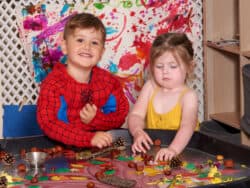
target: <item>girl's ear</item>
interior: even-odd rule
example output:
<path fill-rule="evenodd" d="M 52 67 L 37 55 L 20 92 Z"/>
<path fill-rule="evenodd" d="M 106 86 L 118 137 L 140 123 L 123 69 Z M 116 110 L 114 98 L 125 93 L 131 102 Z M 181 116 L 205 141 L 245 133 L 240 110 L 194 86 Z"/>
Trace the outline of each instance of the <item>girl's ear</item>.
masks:
<path fill-rule="evenodd" d="M 190 63 L 189 68 L 188 66 L 187 78 L 188 80 L 192 80 L 196 78 L 196 75 L 194 74 L 194 70 L 196 66 L 196 63 L 193 59 Z"/>
<path fill-rule="evenodd" d="M 194 70 L 196 66 L 196 63 L 193 59 L 190 63 L 189 70 L 188 72 L 192 74 L 192 73 Z"/>

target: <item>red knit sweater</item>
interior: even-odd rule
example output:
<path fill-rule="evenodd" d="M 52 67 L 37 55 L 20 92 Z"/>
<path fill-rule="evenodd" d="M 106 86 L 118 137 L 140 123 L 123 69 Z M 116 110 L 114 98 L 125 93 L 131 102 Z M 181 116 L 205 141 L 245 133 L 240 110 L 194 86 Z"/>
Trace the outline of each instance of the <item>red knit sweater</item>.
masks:
<path fill-rule="evenodd" d="M 128 101 L 118 80 L 108 72 L 100 68 L 96 67 L 93 68 L 90 83 L 86 84 L 77 82 L 67 73 L 65 65 L 57 63 L 49 74 L 41 84 L 40 92 L 37 105 L 37 116 L 38 122 L 41 128 L 48 137 L 68 145 L 73 145 L 79 147 L 89 147 L 91 146 L 90 142 L 96 131 L 104 131 L 120 127 L 124 122 L 129 109 Z M 82 108 L 87 102 L 94 103 L 98 109 L 95 117 L 88 125 L 81 122 L 79 113 Z M 104 113 L 102 109 L 108 100 L 110 95 L 114 96 L 116 103 L 114 112 Z M 60 118 L 61 115 L 65 118 Z"/>

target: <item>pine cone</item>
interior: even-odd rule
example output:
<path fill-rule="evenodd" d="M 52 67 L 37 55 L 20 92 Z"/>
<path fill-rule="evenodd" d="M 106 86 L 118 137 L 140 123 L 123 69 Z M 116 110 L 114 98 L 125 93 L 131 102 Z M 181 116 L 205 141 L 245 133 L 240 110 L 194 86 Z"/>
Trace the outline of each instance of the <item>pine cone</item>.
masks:
<path fill-rule="evenodd" d="M 12 165 L 14 162 L 14 156 L 9 153 L 8 153 L 4 151 L 2 151 L 1 154 L 1 160 L 4 164 L 8 165 Z"/>
<path fill-rule="evenodd" d="M 5 176 L 1 176 L 0 179 L 0 188 L 7 188 L 7 178 Z"/>
<path fill-rule="evenodd" d="M 172 168 L 177 168 L 181 166 L 182 164 L 182 162 L 179 157 L 173 157 L 170 161 L 169 167 L 170 166 Z"/>

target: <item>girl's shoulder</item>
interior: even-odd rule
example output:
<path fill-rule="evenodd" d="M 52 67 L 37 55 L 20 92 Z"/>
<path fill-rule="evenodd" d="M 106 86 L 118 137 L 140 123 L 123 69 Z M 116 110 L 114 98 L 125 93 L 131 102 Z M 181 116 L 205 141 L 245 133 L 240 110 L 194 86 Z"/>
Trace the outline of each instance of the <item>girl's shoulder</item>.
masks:
<path fill-rule="evenodd" d="M 188 88 L 184 89 L 184 92 L 182 97 L 183 101 L 198 101 L 198 97 L 196 91 L 194 89 L 186 87 Z"/>
<path fill-rule="evenodd" d="M 156 88 L 157 90 L 157 85 L 155 83 L 152 79 L 149 80 L 145 82 L 147 83 L 144 84 L 142 89 L 141 92 L 148 93 L 146 94 L 151 95 Z"/>

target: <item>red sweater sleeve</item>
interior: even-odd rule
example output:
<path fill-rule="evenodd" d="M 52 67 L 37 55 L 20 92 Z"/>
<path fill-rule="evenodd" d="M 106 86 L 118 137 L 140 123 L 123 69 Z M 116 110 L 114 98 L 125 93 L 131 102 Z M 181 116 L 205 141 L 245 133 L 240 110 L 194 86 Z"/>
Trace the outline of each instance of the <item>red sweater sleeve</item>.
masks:
<path fill-rule="evenodd" d="M 99 109 L 95 117 L 90 123 L 91 127 L 94 127 L 95 129 L 102 130 L 108 130 L 117 128 L 121 127 L 123 123 L 124 123 L 129 110 L 129 104 L 127 99 L 125 95 L 124 94 L 123 89 L 121 86 L 119 81 L 115 79 L 114 80 L 112 86 L 111 93 L 108 95 L 112 94 L 115 97 L 116 101 L 116 111 L 106 114 L 105 114 Z"/>
<path fill-rule="evenodd" d="M 53 81 L 49 81 L 51 82 L 46 82 L 42 83 L 38 100 L 37 107 L 37 119 L 39 124 L 41 128 L 47 136 L 53 139 L 61 142 L 68 145 L 73 145 L 79 147 L 89 147 L 91 146 L 90 142 L 95 133 L 87 131 L 82 129 L 79 121 L 79 125 L 75 125 L 68 123 L 66 123 L 58 119 L 57 113 L 60 107 L 60 90 Z"/>

